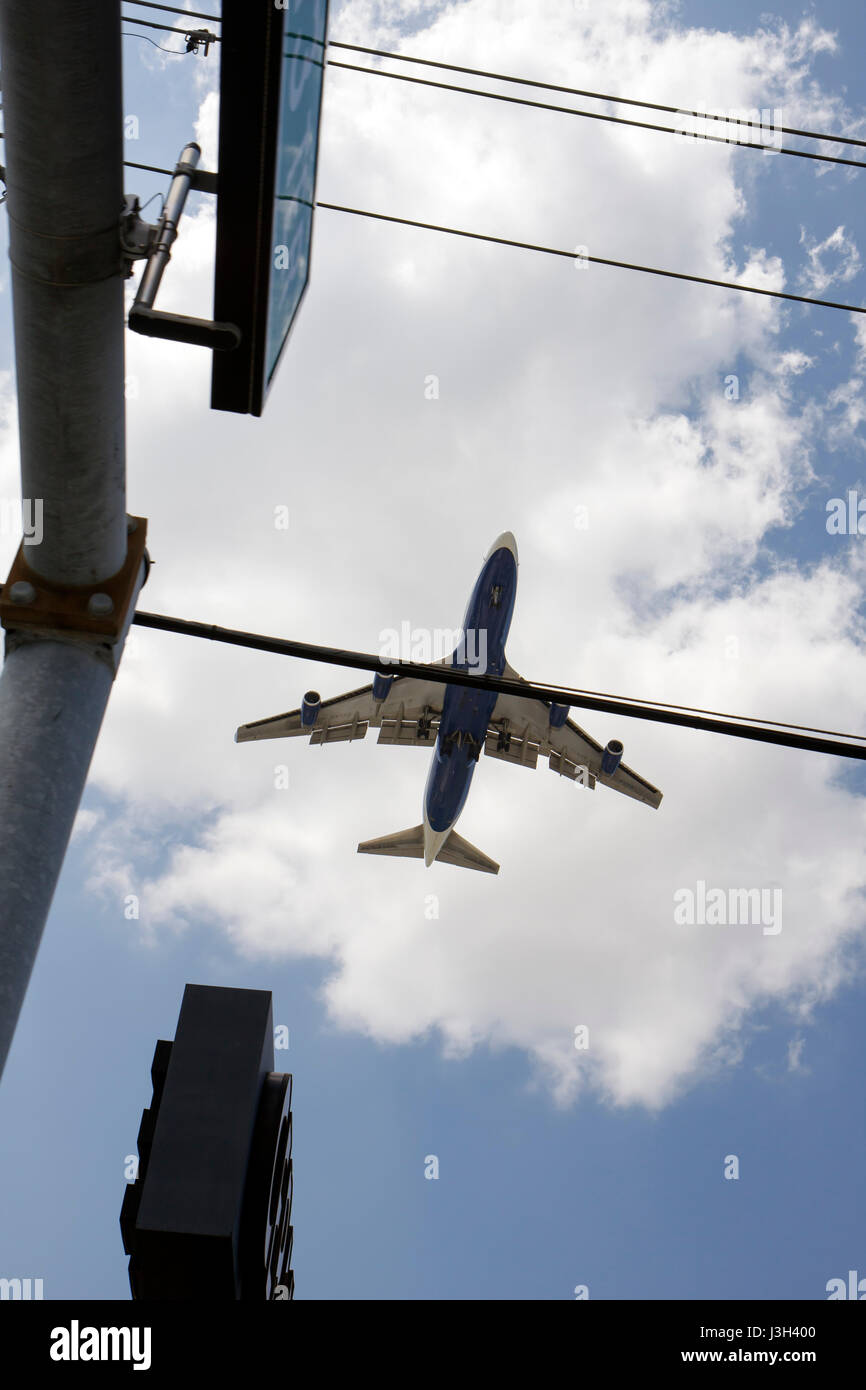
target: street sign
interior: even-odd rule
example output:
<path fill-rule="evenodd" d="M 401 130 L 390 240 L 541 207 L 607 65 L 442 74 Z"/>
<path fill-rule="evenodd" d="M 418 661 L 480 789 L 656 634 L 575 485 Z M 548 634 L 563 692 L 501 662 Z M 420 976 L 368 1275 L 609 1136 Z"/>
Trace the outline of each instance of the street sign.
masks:
<path fill-rule="evenodd" d="M 309 272 L 328 9 L 328 0 L 286 0 L 285 8 L 270 0 L 223 0 L 222 23 L 216 261 L 214 288 L 214 319 L 237 325 L 242 335 L 239 348 L 213 354 L 211 408 L 260 416 L 309 278 Z"/>

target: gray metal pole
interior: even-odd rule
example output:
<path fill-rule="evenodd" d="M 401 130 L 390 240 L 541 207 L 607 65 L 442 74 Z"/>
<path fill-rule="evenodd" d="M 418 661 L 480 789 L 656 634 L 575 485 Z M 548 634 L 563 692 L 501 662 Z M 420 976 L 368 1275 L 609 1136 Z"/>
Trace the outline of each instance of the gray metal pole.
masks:
<path fill-rule="evenodd" d="M 183 149 L 164 203 L 163 209 L 157 228 L 154 246 L 146 264 L 135 300 L 136 307 L 153 308 L 157 291 L 170 258 L 171 248 L 177 237 L 179 221 L 185 206 L 193 175 L 201 155 L 200 145 L 191 141 Z"/>
<path fill-rule="evenodd" d="M 126 556 L 123 267 L 119 231 L 123 192 L 123 142 L 119 0 L 1 0 L 0 17 L 4 119 L 23 498 L 43 501 L 44 537 L 40 545 L 28 547 L 28 563 L 46 580 L 63 586 L 96 582 L 118 572 Z"/>
<path fill-rule="evenodd" d="M 26 560 L 37 577 L 61 589 L 104 582 L 121 569 L 127 550 L 124 423 L 123 267 L 119 236 L 122 201 L 122 120 L 119 0 L 0 0 L 0 35 L 23 498 L 42 506 L 43 541 L 26 547 Z M 113 678 L 112 653 L 71 632 L 65 640 L 10 634 L 0 684 L 0 1072 L 5 1062 L 82 792 Z"/>
<path fill-rule="evenodd" d="M 20 1010 L 57 880 L 112 683 L 111 669 L 92 654 L 78 647 L 42 640 L 23 644 L 7 657 L 0 680 L 0 815 L 5 832 L 0 837 L 0 921 L 0 1058 L 5 1060 Z"/>

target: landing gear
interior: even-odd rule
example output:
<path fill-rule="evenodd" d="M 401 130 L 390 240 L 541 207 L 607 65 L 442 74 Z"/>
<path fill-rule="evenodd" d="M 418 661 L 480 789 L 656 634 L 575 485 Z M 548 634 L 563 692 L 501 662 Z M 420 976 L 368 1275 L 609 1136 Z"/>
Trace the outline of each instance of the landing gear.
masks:
<path fill-rule="evenodd" d="M 465 734 L 465 742 L 467 749 L 468 759 L 478 762 L 482 749 L 482 743 L 474 738 L 469 734 Z"/>
<path fill-rule="evenodd" d="M 444 756 L 449 756 L 455 747 L 459 744 L 460 735 L 460 731 L 455 731 L 441 738 L 441 751 Z"/>
<path fill-rule="evenodd" d="M 441 748 L 443 755 L 449 755 L 455 747 L 466 749 L 467 759 L 477 762 L 483 749 L 483 742 L 476 739 L 468 732 L 463 730 L 455 730 L 443 738 L 441 742 Z"/>

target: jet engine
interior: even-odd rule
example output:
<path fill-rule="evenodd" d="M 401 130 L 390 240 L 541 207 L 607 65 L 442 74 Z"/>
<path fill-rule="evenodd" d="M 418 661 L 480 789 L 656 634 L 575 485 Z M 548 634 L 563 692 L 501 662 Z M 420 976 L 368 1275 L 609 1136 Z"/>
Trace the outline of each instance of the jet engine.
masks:
<path fill-rule="evenodd" d="M 623 745 L 619 740 L 611 739 L 606 746 L 603 753 L 601 763 L 601 770 L 603 774 L 609 777 L 613 776 L 620 764 L 623 754 Z"/>
<path fill-rule="evenodd" d="M 570 706 L 552 703 L 550 707 L 549 716 L 549 723 L 552 728 L 558 729 L 563 727 L 568 717 Z"/>
<path fill-rule="evenodd" d="M 303 696 L 300 709 L 302 727 L 310 728 L 315 725 L 321 703 L 321 698 L 319 692 L 311 690 Z"/>
<path fill-rule="evenodd" d="M 394 675 L 387 675 L 381 672 L 375 672 L 372 684 L 372 695 L 374 700 L 378 703 L 384 701 L 387 697 L 394 679 Z"/>

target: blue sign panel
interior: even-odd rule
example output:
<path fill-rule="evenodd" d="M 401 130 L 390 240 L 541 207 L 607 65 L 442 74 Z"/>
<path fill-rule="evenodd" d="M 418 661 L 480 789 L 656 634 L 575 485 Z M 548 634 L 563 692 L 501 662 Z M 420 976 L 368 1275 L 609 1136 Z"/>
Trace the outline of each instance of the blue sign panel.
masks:
<path fill-rule="evenodd" d="M 220 109 L 214 307 L 214 321 L 233 326 L 236 348 L 214 352 L 211 400 L 212 408 L 259 416 L 308 281 L 328 11 L 328 0 L 222 0 L 222 39 L 220 55 Z"/>
<path fill-rule="evenodd" d="M 296 0 L 286 12 L 280 95 L 274 198 L 272 247 L 273 252 L 268 301 L 265 355 L 265 390 L 269 385 L 308 281 L 327 20 L 327 0 Z"/>

